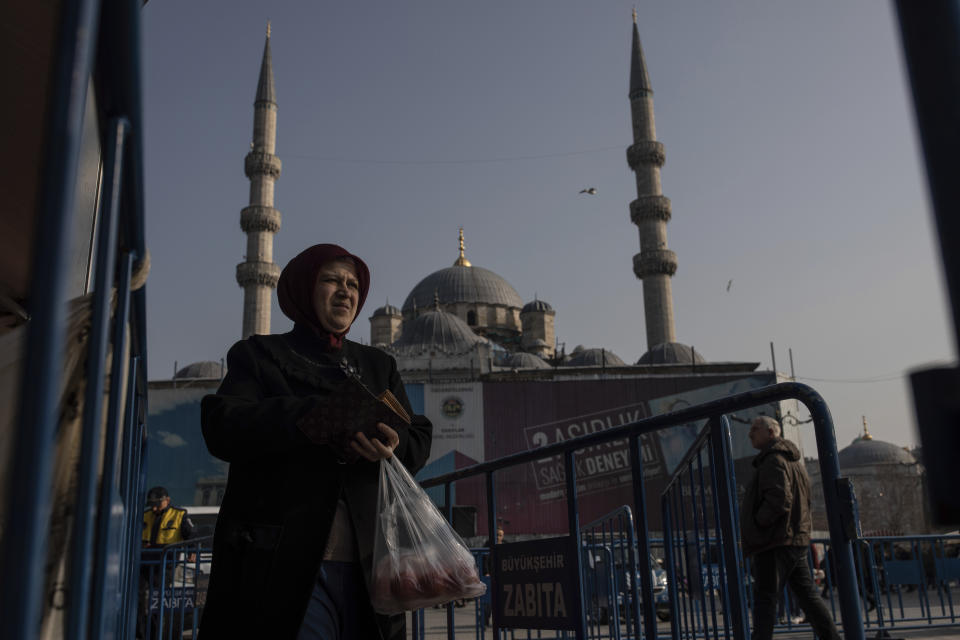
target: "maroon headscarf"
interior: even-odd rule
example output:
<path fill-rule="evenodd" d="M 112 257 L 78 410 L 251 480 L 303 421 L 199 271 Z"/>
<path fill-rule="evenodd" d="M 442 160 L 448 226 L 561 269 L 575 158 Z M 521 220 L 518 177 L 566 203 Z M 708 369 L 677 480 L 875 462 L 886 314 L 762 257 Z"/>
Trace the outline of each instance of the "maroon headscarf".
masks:
<path fill-rule="evenodd" d="M 289 261 L 282 271 L 277 286 L 277 293 L 280 307 L 283 313 L 298 325 L 308 327 L 331 348 L 338 349 L 342 347 L 342 341 L 347 332 L 339 333 L 331 333 L 322 327 L 314 309 L 313 297 L 319 270 L 323 265 L 332 261 L 345 259 L 352 260 L 356 271 L 359 284 L 359 293 L 356 312 L 358 316 L 365 301 L 369 288 L 370 279 L 368 266 L 362 260 L 336 244 L 317 244 L 305 250 Z"/>

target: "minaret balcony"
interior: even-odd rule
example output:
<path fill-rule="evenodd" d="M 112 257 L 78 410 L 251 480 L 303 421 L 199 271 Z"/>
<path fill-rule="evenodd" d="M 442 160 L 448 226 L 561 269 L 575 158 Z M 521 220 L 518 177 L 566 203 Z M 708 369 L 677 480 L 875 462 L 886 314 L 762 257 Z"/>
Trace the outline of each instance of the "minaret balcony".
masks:
<path fill-rule="evenodd" d="M 654 250 L 644 250 L 633 256 L 633 266 L 636 277 L 642 279 L 649 276 L 660 275 L 664 275 L 673 276 L 677 268 L 677 260 L 676 255 L 673 251 L 666 249 L 656 249 Z"/>
<path fill-rule="evenodd" d="M 281 226 L 281 216 L 280 211 L 275 208 L 261 205 L 251 205 L 242 209 L 240 222 L 241 228 L 245 233 L 256 232 L 269 232 L 274 233 L 278 232 Z"/>
<path fill-rule="evenodd" d="M 236 278 L 239 285 L 243 287 L 251 285 L 257 285 L 266 286 L 272 288 L 276 287 L 281 271 L 280 267 L 276 264 L 265 262 L 245 262 L 237 265 L 236 272 Z"/>
<path fill-rule="evenodd" d="M 641 167 L 652 165 L 658 167 L 662 167 L 665 162 L 665 151 L 662 143 L 655 140 L 640 140 L 627 148 L 626 152 L 628 165 L 634 171 Z"/>
<path fill-rule="evenodd" d="M 630 203 L 630 217 L 632 222 L 637 225 L 647 221 L 661 221 L 665 223 L 669 221 L 671 217 L 671 203 L 669 198 L 661 195 L 640 196 Z"/>
<path fill-rule="evenodd" d="M 276 155 L 260 151 L 250 151 L 245 158 L 245 173 L 248 178 L 265 175 L 276 179 L 280 176 L 282 165 L 280 158 Z"/>

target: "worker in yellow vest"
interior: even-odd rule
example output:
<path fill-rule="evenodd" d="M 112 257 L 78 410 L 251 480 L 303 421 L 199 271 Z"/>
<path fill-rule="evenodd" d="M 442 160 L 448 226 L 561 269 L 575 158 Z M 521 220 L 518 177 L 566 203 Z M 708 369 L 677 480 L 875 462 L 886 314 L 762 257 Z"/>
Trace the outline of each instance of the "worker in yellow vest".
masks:
<path fill-rule="evenodd" d="M 167 559 L 167 563 L 163 569 L 158 564 L 164 546 L 190 539 L 194 532 L 193 524 L 188 515 L 186 510 L 172 506 L 168 491 L 160 485 L 150 489 L 147 494 L 147 507 L 143 515 L 142 547 L 152 551 L 146 551 L 141 559 L 138 612 L 135 637 L 139 639 L 149 636 L 155 638 L 160 637 L 159 619 L 155 616 L 150 617 L 148 624 L 148 613 L 150 608 L 151 592 L 157 593 L 161 584 L 161 573 L 165 574 L 168 588 L 174 584 L 172 557 Z M 191 552 L 187 557 L 187 562 L 193 562 L 196 554 Z M 173 625 L 172 618 L 166 622 Z"/>
<path fill-rule="evenodd" d="M 164 487 L 159 486 L 151 488 L 148 492 L 147 499 L 148 508 L 144 513 L 142 543 L 145 548 L 159 547 L 189 539 L 193 533 L 193 525 L 186 510 L 171 506 L 171 501 L 167 491 Z"/>

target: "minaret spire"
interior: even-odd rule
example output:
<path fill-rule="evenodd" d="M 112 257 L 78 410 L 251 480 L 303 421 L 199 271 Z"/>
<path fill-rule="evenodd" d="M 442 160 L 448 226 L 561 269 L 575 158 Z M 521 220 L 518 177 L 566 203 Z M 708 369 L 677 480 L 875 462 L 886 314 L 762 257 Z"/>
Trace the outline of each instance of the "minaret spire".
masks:
<path fill-rule="evenodd" d="M 277 104 L 274 85 L 270 44 L 271 27 L 268 20 L 263 55 L 254 105 L 254 124 L 251 148 L 245 159 L 245 173 L 250 181 L 249 205 L 241 211 L 241 228 L 247 235 L 246 261 L 237 265 L 236 280 L 244 290 L 242 338 L 270 332 L 271 291 L 276 287 L 280 272 L 279 267 L 273 263 L 273 236 L 280 229 L 281 214 L 274 206 L 274 185 L 281 172 L 282 163 L 275 153 Z"/>
<path fill-rule="evenodd" d="M 635 174 L 638 198 L 630 203 L 631 220 L 638 227 L 640 252 L 633 257 L 634 274 L 642 281 L 647 342 L 647 351 L 658 344 L 676 341 L 673 316 L 671 278 L 677 267 L 676 255 L 667 248 L 666 225 L 671 216 L 670 200 L 661 193 L 660 170 L 665 161 L 664 146 L 656 140 L 652 90 L 640 41 L 634 8 L 629 94 L 634 142 L 627 150 L 627 162 Z"/>

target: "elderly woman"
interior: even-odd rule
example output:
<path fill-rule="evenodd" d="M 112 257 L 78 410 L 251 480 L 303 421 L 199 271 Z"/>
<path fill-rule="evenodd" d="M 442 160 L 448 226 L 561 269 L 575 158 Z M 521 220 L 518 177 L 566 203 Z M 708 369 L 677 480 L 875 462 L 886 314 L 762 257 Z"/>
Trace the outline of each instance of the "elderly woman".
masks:
<path fill-rule="evenodd" d="M 374 395 L 389 390 L 412 416 L 412 411 L 393 358 L 379 350 L 343 339 L 366 299 L 370 274 L 364 262 L 338 245 L 320 244 L 303 251 L 284 268 L 277 285 L 280 308 L 296 325 L 287 334 L 254 336 L 236 343 L 228 352 L 228 371 L 217 393 L 202 399 L 202 432 L 211 454 L 231 464 L 228 481 L 215 533 L 212 572 L 200 629 L 205 637 L 321 638 L 325 640 L 381 638 L 388 640 L 405 638 L 404 617 L 373 614 L 369 594 L 380 460 L 394 455 L 413 473 L 422 467 L 429 455 L 432 427 L 422 415 L 395 429 L 381 423 L 338 430 L 352 415 L 357 396 L 344 391 L 349 376 L 356 376 Z"/>

